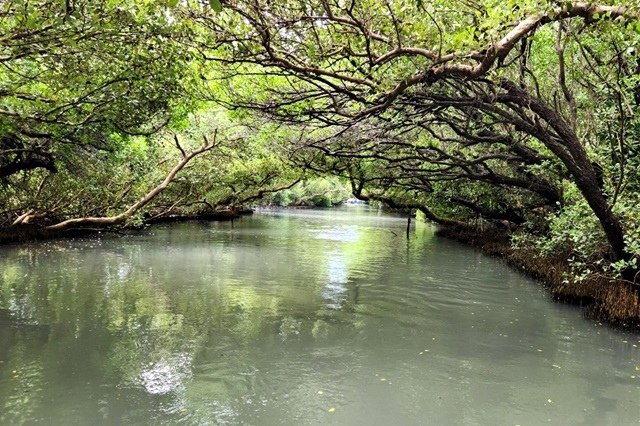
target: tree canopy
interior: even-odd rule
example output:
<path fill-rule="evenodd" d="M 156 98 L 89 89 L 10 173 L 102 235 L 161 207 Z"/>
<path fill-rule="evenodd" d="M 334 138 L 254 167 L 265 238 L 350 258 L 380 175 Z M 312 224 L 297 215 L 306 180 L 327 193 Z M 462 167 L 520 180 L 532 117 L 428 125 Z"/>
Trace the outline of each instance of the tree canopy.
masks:
<path fill-rule="evenodd" d="M 207 58 L 234 70 L 229 87 L 235 98 L 228 103 L 268 113 L 277 120 L 321 130 L 306 146 L 321 150 L 320 169 L 337 172 L 351 179 L 358 195 L 430 208 L 434 203 L 510 226 L 521 226 L 534 220 L 531 214 L 554 218 L 579 208 L 594 216 L 614 262 L 634 262 L 626 229 L 635 229 L 635 219 L 628 209 L 635 203 L 636 190 L 626 191 L 637 150 L 634 112 L 638 96 L 638 4 L 613 5 L 578 2 L 416 2 L 358 2 L 304 1 L 275 5 L 251 0 L 226 3 L 228 11 L 222 19 L 212 15 L 207 19 L 218 44 Z M 258 72 L 267 75 L 271 83 L 260 96 L 239 91 L 237 80 Z"/>
<path fill-rule="evenodd" d="M 481 222 L 512 234 L 515 242 L 537 247 L 540 252 L 569 252 L 578 273 L 603 271 L 636 281 L 640 251 L 638 204 L 639 124 L 635 111 L 640 101 L 640 6 L 637 1 L 620 2 L 451 0 L 301 0 L 274 3 L 258 0 L 208 1 L 45 1 L 14 1 L 3 4 L 0 17 L 0 132 L 0 179 L 4 226 L 34 224 L 52 230 L 83 225 L 121 225 L 136 220 L 144 207 L 148 216 L 209 212 L 250 203 L 294 184 L 308 175 L 336 176 L 348 183 L 355 196 L 400 208 L 420 210 L 428 219 L 442 224 L 471 227 Z"/>

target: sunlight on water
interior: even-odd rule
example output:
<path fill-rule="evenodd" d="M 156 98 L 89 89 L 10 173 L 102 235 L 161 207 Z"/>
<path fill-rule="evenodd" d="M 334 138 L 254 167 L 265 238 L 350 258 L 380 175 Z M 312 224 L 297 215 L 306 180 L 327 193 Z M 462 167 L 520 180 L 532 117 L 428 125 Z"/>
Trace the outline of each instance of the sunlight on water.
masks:
<path fill-rule="evenodd" d="M 143 371 L 139 375 L 141 383 L 149 394 L 165 394 L 184 386 L 184 381 L 191 376 L 191 371 L 190 366 L 191 362 L 189 354 L 181 353 L 168 360 L 163 360 L 153 363 Z"/>

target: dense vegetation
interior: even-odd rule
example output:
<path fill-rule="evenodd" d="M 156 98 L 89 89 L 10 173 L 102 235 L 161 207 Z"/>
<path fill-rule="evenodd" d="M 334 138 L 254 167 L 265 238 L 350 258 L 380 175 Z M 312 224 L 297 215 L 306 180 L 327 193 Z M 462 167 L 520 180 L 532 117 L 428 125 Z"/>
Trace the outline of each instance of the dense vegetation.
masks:
<path fill-rule="evenodd" d="M 428 220 L 471 233 L 489 230 L 509 238 L 513 248 L 560 260 L 572 271 L 562 281 L 609 283 L 612 278 L 638 289 L 640 242 L 638 203 L 640 199 L 640 122 L 635 110 L 640 102 L 640 7 L 636 1 L 591 3 L 571 1 L 409 0 L 183 1 L 17 1 L 5 2 L 0 9 L 0 223 L 5 237 L 52 235 L 69 229 L 126 226 L 164 217 L 210 215 L 223 210 L 232 212 L 257 201 L 274 204 L 332 204 L 345 198 L 335 177 L 347 182 L 356 197 L 422 213 Z"/>

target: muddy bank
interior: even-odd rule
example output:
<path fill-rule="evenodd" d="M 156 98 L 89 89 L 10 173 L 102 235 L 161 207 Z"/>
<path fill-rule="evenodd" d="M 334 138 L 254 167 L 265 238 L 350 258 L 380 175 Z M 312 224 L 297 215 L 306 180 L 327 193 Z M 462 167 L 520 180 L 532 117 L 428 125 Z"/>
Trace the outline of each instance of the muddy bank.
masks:
<path fill-rule="evenodd" d="M 438 236 L 455 240 L 475 247 L 488 255 L 500 257 L 513 267 L 539 281 L 549 288 L 554 299 L 561 302 L 582 305 L 586 317 L 618 327 L 640 331 L 640 295 L 625 282 L 596 272 L 579 282 L 572 278 L 570 266 L 564 256 L 552 257 L 544 256 L 532 249 L 515 249 L 511 246 L 508 233 L 494 230 L 483 231 L 440 226 L 436 233 Z"/>
<path fill-rule="evenodd" d="M 239 210 L 223 210 L 215 212 L 192 215 L 175 215 L 156 217 L 144 217 L 142 225 L 128 225 L 117 227 L 106 227 L 102 228 L 82 227 L 68 229 L 60 231 L 50 231 L 40 224 L 27 224 L 0 229 L 0 244 L 20 243 L 37 240 L 43 240 L 59 238 L 69 238 L 85 236 L 108 234 L 115 234 L 124 235 L 124 231 L 139 229 L 156 224 L 167 223 L 173 223 L 191 221 L 227 221 L 234 220 L 253 213 L 253 209 L 243 209 Z"/>

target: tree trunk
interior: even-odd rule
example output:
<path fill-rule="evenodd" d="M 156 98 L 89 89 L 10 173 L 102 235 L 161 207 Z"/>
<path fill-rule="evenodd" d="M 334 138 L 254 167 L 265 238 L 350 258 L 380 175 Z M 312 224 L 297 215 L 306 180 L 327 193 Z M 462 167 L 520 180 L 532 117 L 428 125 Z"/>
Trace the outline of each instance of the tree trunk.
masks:
<path fill-rule="evenodd" d="M 592 176 L 582 176 L 574 174 L 576 185 L 599 221 L 608 241 L 614 255 L 614 260 L 629 260 L 632 256 L 625 250 L 624 235 L 624 231 L 619 218 L 612 212 L 611 207 L 602 193 L 595 176 L 595 172 L 591 166 Z"/>
<path fill-rule="evenodd" d="M 629 260 L 632 256 L 625 250 L 624 231 L 620 219 L 613 213 L 610 205 L 604 195 L 598 181 L 598 174 L 573 128 L 553 109 L 547 105 L 545 101 L 520 88 L 510 81 L 502 81 L 501 86 L 509 92 L 507 101 L 530 110 L 550 126 L 557 135 L 552 135 L 537 124 L 522 130 L 544 143 L 564 164 L 577 187 L 597 218 L 606 236 L 615 260 Z"/>
<path fill-rule="evenodd" d="M 123 224 L 128 219 L 147 204 L 171 183 L 179 171 L 185 167 L 193 158 L 211 149 L 216 146 L 215 139 L 211 144 L 205 139 L 205 143 L 199 148 L 191 152 L 187 153 L 181 150 L 183 154 L 181 159 L 171 170 L 162 182 L 150 191 L 136 203 L 131 206 L 125 211 L 115 216 L 103 217 L 86 217 L 70 219 L 45 227 L 44 230 L 49 233 L 53 232 L 55 233 L 65 231 L 69 229 L 84 227 L 105 227 Z"/>

